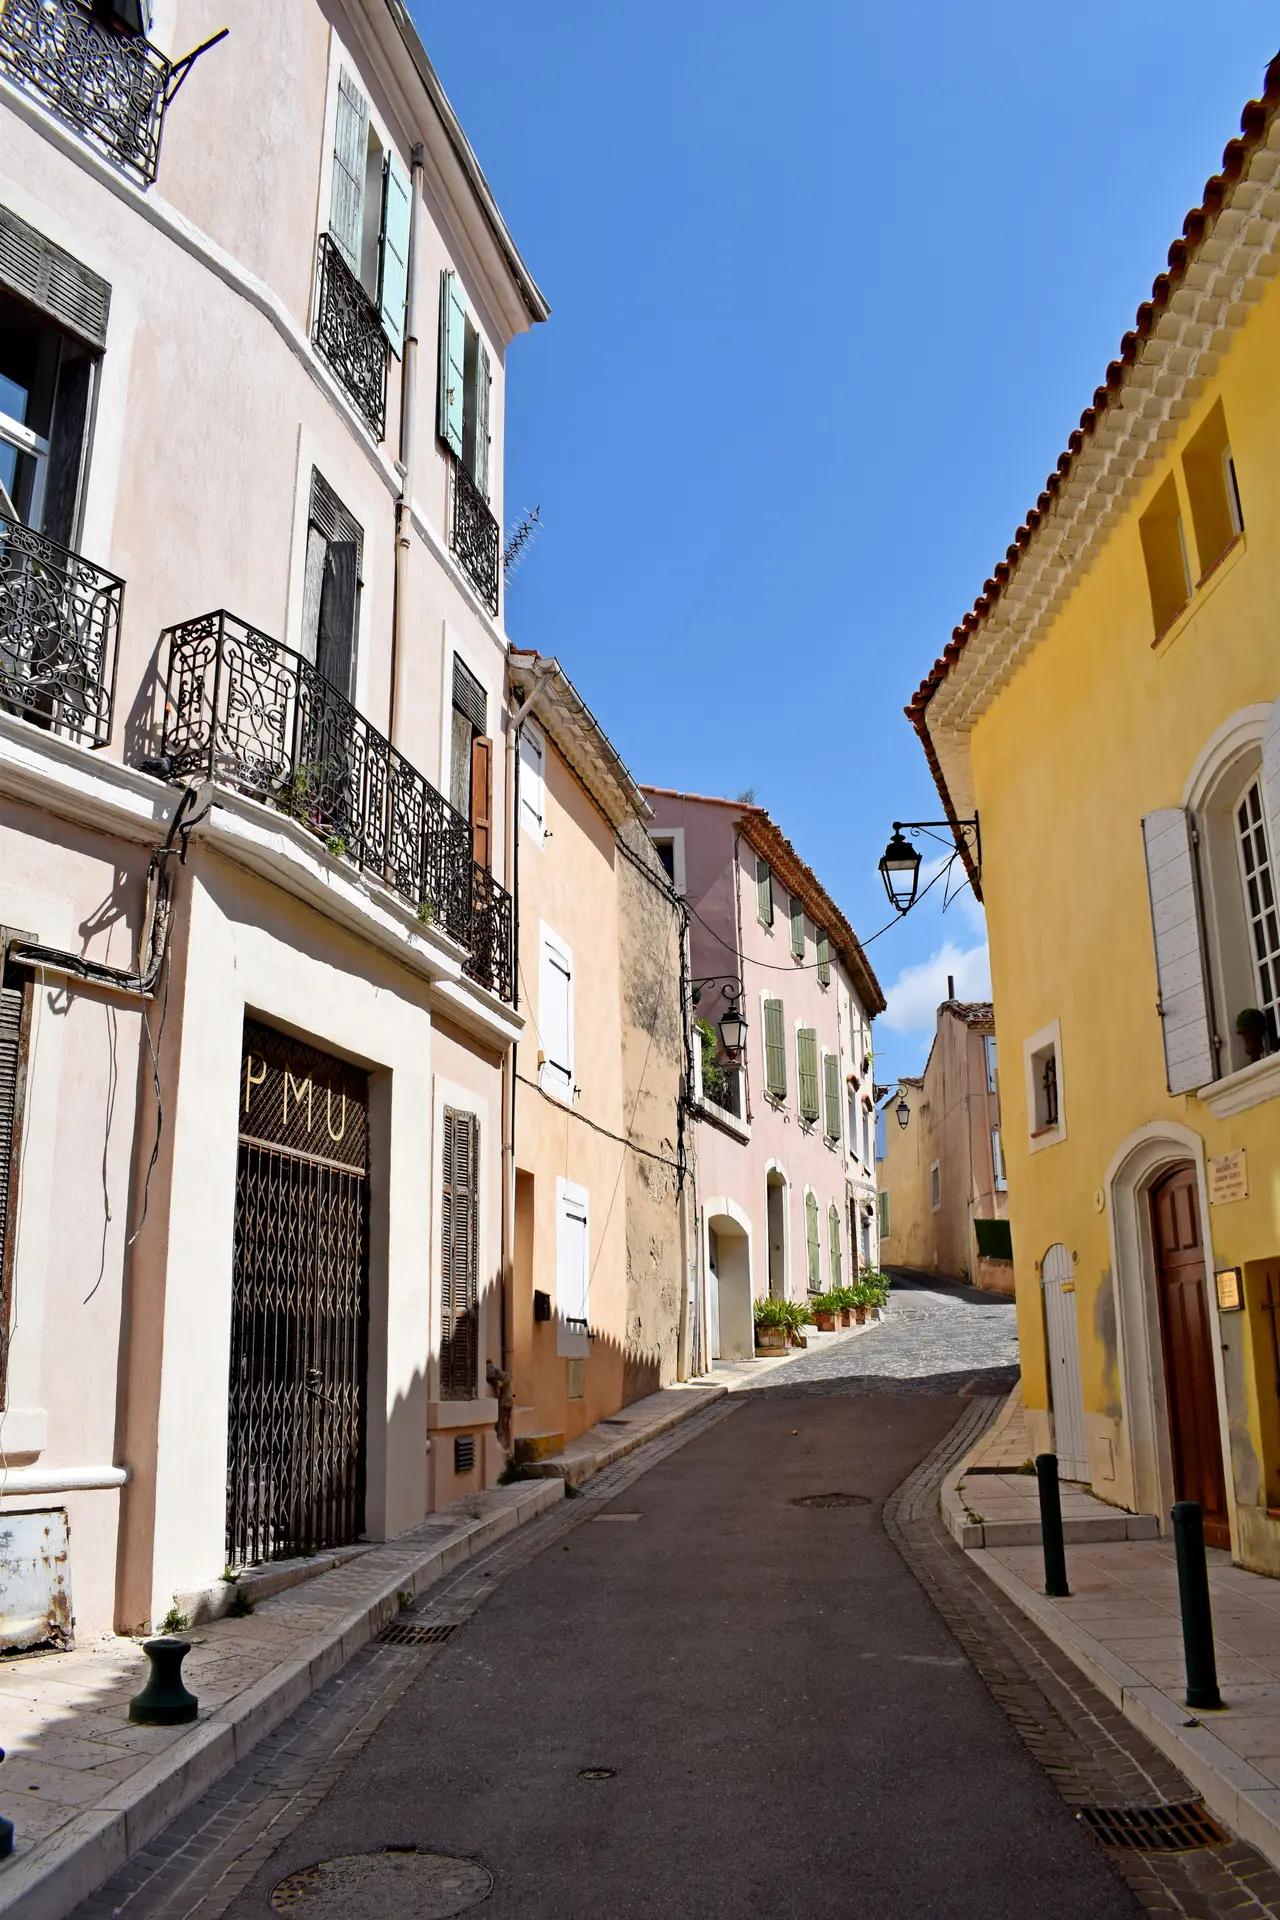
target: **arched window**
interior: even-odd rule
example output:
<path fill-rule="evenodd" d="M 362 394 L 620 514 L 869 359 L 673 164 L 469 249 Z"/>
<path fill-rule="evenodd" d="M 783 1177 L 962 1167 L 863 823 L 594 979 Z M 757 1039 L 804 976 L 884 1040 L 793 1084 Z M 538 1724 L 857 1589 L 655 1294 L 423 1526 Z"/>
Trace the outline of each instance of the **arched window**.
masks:
<path fill-rule="evenodd" d="M 819 1209 L 817 1198 L 811 1190 L 806 1192 L 805 1201 L 808 1289 L 813 1292 L 821 1291 Z"/>
<path fill-rule="evenodd" d="M 1235 807 L 1236 840 L 1252 968 L 1257 991 L 1257 1008 L 1266 1021 L 1266 1050 L 1275 1051 L 1280 1045 L 1280 1031 L 1277 1021 L 1280 999 L 1280 915 L 1277 911 L 1272 855 L 1259 777 L 1252 777 Z"/>

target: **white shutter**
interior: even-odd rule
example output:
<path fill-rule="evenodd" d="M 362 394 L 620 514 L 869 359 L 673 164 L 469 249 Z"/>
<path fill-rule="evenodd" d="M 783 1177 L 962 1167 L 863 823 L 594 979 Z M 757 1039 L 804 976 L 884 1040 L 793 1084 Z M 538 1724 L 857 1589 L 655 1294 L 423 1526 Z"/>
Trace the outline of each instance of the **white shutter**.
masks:
<path fill-rule="evenodd" d="M 590 1243 L 588 1195 L 585 1190 L 562 1179 L 557 1179 L 557 1277 L 556 1296 L 557 1352 L 560 1357 L 583 1358 L 589 1354 L 589 1309 Z"/>
<path fill-rule="evenodd" d="M 1263 799 L 1269 849 L 1271 854 L 1273 875 L 1280 864 L 1280 698 L 1271 707 L 1262 740 L 1262 779 Z"/>
<path fill-rule="evenodd" d="M 1182 808 L 1160 809 L 1144 817 L 1142 823 L 1153 929 L 1168 1089 L 1172 1094 L 1192 1091 L 1214 1079 L 1216 1072 L 1207 973 L 1204 958 L 1190 815 Z"/>
<path fill-rule="evenodd" d="M 545 1090 L 563 1099 L 571 1098 L 573 1083 L 573 994 L 571 950 L 544 928 L 541 939 L 539 981 L 538 1035 L 544 1060 L 539 1083 Z"/>
<path fill-rule="evenodd" d="M 521 728 L 519 754 L 520 823 L 541 847 L 544 843 L 545 829 L 545 742 L 540 729 L 526 718 Z"/>

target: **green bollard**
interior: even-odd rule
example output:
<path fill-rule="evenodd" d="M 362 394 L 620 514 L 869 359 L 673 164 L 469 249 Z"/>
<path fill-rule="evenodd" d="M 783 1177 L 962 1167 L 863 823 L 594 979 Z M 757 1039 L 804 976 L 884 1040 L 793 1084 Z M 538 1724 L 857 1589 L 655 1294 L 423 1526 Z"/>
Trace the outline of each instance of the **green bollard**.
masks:
<path fill-rule="evenodd" d="M 181 1673 L 182 1661 L 190 1650 L 190 1643 L 174 1638 L 157 1638 L 143 1644 L 151 1663 L 151 1673 L 145 1688 L 129 1702 L 129 1721 L 146 1725 L 177 1725 L 196 1721 L 199 1701 L 183 1684 Z"/>
<path fill-rule="evenodd" d="M 1223 1707 L 1218 1685 L 1201 1505 L 1193 1501 L 1177 1501 L 1171 1509 L 1179 1585 L 1186 1677 L 1186 1703 L 1190 1708 L 1212 1710 Z"/>
<path fill-rule="evenodd" d="M 1062 1521 L 1057 1456 L 1051 1453 L 1036 1455 L 1035 1464 L 1038 1486 L 1042 1533 L 1042 1543 L 1045 1571 L 1045 1592 L 1048 1597 L 1069 1597 L 1070 1593 L 1067 1577 Z"/>

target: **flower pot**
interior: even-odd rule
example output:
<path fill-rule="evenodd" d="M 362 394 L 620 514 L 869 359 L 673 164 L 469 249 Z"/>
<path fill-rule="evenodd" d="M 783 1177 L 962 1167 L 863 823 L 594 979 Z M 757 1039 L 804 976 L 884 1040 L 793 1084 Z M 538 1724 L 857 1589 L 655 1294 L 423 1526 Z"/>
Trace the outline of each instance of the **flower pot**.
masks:
<path fill-rule="evenodd" d="M 841 1310 L 840 1319 L 842 1328 L 847 1330 L 856 1324 L 855 1317 L 855 1309 L 847 1307 Z"/>
<path fill-rule="evenodd" d="M 868 1309 L 862 1306 L 858 1306 L 853 1309 L 854 1319 L 856 1325 L 861 1325 L 865 1323 L 867 1317 Z"/>
<path fill-rule="evenodd" d="M 758 1327 L 755 1333 L 755 1342 L 758 1353 L 782 1353 L 786 1351 L 788 1340 L 786 1327 Z"/>
<path fill-rule="evenodd" d="M 818 1330 L 825 1332 L 836 1332 L 842 1317 L 836 1310 L 830 1311 L 817 1311 L 814 1316 L 814 1323 Z"/>
<path fill-rule="evenodd" d="M 1250 1028 L 1240 1032 L 1248 1063 L 1253 1063 L 1264 1057 L 1265 1035 L 1263 1031 Z"/>

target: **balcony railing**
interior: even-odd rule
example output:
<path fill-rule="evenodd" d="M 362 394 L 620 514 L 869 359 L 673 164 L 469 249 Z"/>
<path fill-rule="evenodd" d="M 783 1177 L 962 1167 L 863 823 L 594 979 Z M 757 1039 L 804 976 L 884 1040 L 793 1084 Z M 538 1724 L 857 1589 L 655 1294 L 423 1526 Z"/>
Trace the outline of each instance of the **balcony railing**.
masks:
<path fill-rule="evenodd" d="M 329 233 L 321 234 L 319 246 L 319 285 L 314 327 L 315 343 L 380 441 L 385 431 L 387 359 L 388 349 L 377 306 L 350 269 Z"/>
<path fill-rule="evenodd" d="M 713 1106 L 737 1119 L 741 1119 L 741 1078 L 739 1070 L 732 1068 L 719 1068 L 718 1076 L 703 1074 L 702 1095 L 704 1102 Z"/>
<path fill-rule="evenodd" d="M 497 614 L 500 549 L 500 531 L 498 523 L 461 460 L 454 459 L 453 508 L 451 538 L 452 550 L 483 600 L 493 614 Z"/>
<path fill-rule="evenodd" d="M 103 747 L 110 738 L 124 582 L 20 523 L 0 516 L 0 709 L 91 747 Z"/>
<path fill-rule="evenodd" d="M 171 70 L 169 61 L 144 38 L 104 25 L 81 0 L 4 0 L 0 8 L 0 72 L 34 94 L 87 141 L 147 186 L 156 178 L 164 111 Z"/>
<path fill-rule="evenodd" d="M 328 848 L 391 888 L 427 923 L 439 925 L 468 950 L 467 974 L 509 1001 L 513 997 L 511 896 L 472 860 L 472 827 L 308 660 L 222 610 L 168 630 L 167 700 L 163 747 L 175 775 L 207 775 L 273 805 L 316 835 Z"/>

